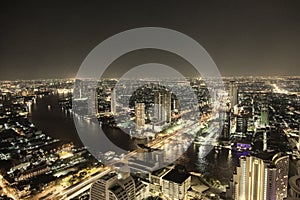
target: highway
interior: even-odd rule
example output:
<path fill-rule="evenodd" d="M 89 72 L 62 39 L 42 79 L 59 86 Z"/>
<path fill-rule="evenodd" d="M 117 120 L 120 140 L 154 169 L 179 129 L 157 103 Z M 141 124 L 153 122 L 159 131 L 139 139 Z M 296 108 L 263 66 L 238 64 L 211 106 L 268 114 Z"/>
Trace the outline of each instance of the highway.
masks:
<path fill-rule="evenodd" d="M 61 200 L 71 199 L 72 197 L 73 196 L 72 194 L 76 192 L 80 191 L 84 192 L 86 190 L 87 186 L 89 186 L 94 182 L 99 179 L 103 176 L 111 171 L 111 170 L 108 166 L 107 169 L 104 171 L 96 175 L 92 176 L 86 180 L 85 180 L 78 184 L 74 186 L 68 187 L 70 188 L 65 188 L 58 190 L 54 191 L 56 192 L 44 199 L 50 200 L 63 199 Z M 70 197 L 71 195 L 71 198 Z"/>

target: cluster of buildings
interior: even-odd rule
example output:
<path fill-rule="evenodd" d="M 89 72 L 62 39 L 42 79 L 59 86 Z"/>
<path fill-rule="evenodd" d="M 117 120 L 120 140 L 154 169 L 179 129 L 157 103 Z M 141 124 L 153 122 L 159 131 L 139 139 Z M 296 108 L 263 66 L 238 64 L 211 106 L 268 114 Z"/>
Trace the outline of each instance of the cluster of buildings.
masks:
<path fill-rule="evenodd" d="M 161 130 L 161 127 L 166 124 L 170 124 L 172 119 L 171 118 L 173 112 L 177 110 L 178 112 L 178 107 L 176 107 L 176 102 L 178 102 L 178 100 L 174 100 L 173 108 L 170 106 L 172 105 L 171 92 L 166 90 L 161 90 L 163 91 L 155 91 L 153 97 L 153 110 L 150 116 L 150 111 L 146 110 L 145 102 L 135 102 L 135 118 L 136 128 L 139 129 L 145 128 L 146 122 L 147 120 L 149 125 L 150 123 L 151 125 L 153 130 Z M 146 106 L 149 107 L 149 105 Z"/>
<path fill-rule="evenodd" d="M 122 168 L 112 172 L 102 177 L 91 186 L 90 193 L 90 200 L 139 200 L 151 198 L 176 200 L 200 198 L 205 199 L 209 199 L 209 197 L 201 193 L 210 188 L 200 181 L 198 176 L 193 175 L 187 172 L 183 166 L 177 165 L 175 166 L 169 166 L 149 173 L 146 178 L 141 178 L 135 173 L 129 173 L 129 168 L 126 169 Z"/>
<path fill-rule="evenodd" d="M 281 88 L 281 82 L 277 80 L 265 80 L 255 81 L 244 78 L 235 82 L 231 80 L 228 85 L 230 102 L 226 111 L 226 116 L 223 131 L 220 139 L 231 141 L 232 150 L 238 151 L 239 161 L 226 194 L 228 199 L 253 200 L 281 200 L 285 199 L 299 197 L 297 182 L 297 168 L 295 164 L 299 159 L 298 142 L 298 138 L 300 138 L 299 125 L 300 114 L 297 110 L 299 109 L 299 94 L 294 93 L 295 89 L 290 87 L 290 91 Z"/>
<path fill-rule="evenodd" d="M 187 103 L 191 97 L 187 96 L 185 101 L 180 102 L 172 92 L 166 88 L 160 87 L 156 83 L 152 84 L 143 82 L 126 82 L 119 83 L 115 80 L 109 80 L 98 82 L 90 80 L 62 81 L 55 80 L 49 81 L 5 82 L 1 83 L 0 100 L 0 159 L 3 177 L 6 181 L 6 190 L 19 197 L 30 196 L 34 192 L 45 189 L 48 184 L 55 178 L 61 179 L 65 177 L 73 183 L 80 183 L 81 179 L 70 178 L 68 174 L 80 171 L 83 166 L 91 166 L 94 161 L 85 148 L 78 148 L 71 144 L 63 144 L 58 140 L 50 137 L 35 128 L 33 124 L 29 122 L 30 109 L 37 97 L 53 93 L 70 92 L 74 84 L 73 98 L 68 97 L 60 102 L 62 106 L 86 117 L 96 116 L 102 125 L 124 127 L 136 134 L 147 135 L 147 132 L 160 132 L 164 127 L 175 124 L 173 132 L 184 129 L 185 125 L 182 119 L 182 113 L 192 113 L 196 108 L 203 116 L 197 119 L 200 123 L 211 117 L 213 99 L 220 97 L 225 106 L 218 107 L 221 120 L 218 124 L 222 127 L 218 141 L 218 148 L 229 148 L 238 161 L 227 188 L 221 198 L 226 199 L 249 200 L 281 200 L 300 197 L 300 139 L 299 122 L 300 118 L 299 79 L 291 78 L 251 78 L 224 79 L 227 88 L 226 92 L 214 89 L 211 95 L 201 80 L 191 80 L 190 86 L 195 90 L 197 98 L 197 107 Z M 95 200 L 135 200 L 157 198 L 174 200 L 195 199 L 222 199 L 210 190 L 219 190 L 208 183 L 203 175 L 187 172 L 183 166 L 164 166 L 166 160 L 179 149 L 184 152 L 195 136 L 198 129 L 192 126 L 184 138 L 178 137 L 174 139 L 174 144 L 168 141 L 164 141 L 164 137 L 153 139 L 156 149 L 144 146 L 136 151 L 147 151 L 139 155 L 134 159 L 128 159 L 126 164 L 130 169 L 126 167 L 115 168 L 109 173 L 94 181 L 88 192 L 89 198 Z M 214 126 L 218 123 L 213 119 L 210 125 Z M 228 97 L 224 103 L 224 95 L 227 91 Z M 175 90 L 180 91 L 182 82 Z M 48 177 L 46 183 L 41 177 Z M 32 182 L 33 178 L 40 181 Z"/>
<path fill-rule="evenodd" d="M 240 157 L 239 162 L 240 163 L 236 170 L 236 174 L 233 175 L 231 190 L 228 194 L 232 199 L 241 200 L 252 200 L 256 199 L 275 200 L 282 200 L 288 196 L 288 188 L 289 156 L 278 153 L 274 155 L 269 153 L 262 152 L 255 155 L 244 156 Z"/>
<path fill-rule="evenodd" d="M 46 82 L 41 81 L 7 82 L 1 83 L 0 96 L 0 166 L 1 175 L 0 184 L 0 192 L 13 197 L 13 199 L 32 198 L 40 192 L 46 189 L 47 186 L 58 182 L 71 173 L 77 174 L 77 172 L 93 165 L 95 161 L 88 152 L 86 148 L 74 146 L 72 143 L 63 142 L 59 139 L 53 138 L 36 128 L 30 118 L 32 108 L 36 105 L 36 100 L 52 93 L 57 93 L 62 91 L 62 87 L 71 87 L 69 80 L 63 81 L 52 80 L 52 81 L 47 80 Z"/>

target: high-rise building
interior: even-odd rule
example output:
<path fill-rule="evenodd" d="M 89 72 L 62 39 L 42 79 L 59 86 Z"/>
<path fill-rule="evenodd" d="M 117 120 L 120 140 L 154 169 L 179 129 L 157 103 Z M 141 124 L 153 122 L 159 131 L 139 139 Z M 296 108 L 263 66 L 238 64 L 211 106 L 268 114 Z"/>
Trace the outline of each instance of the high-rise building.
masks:
<path fill-rule="evenodd" d="M 84 116 L 88 115 L 90 116 L 94 116 L 98 113 L 97 104 L 96 92 L 97 82 L 94 80 L 83 80 L 77 79 L 76 78 L 74 87 L 73 104 L 73 108 L 74 112 L 80 115 Z"/>
<path fill-rule="evenodd" d="M 237 116 L 236 119 L 236 132 L 244 133 L 244 135 L 247 131 L 248 127 L 248 116 L 243 114 L 241 116 Z"/>
<path fill-rule="evenodd" d="M 288 181 L 289 163 L 289 156 L 285 155 L 281 154 L 283 153 L 279 153 L 275 155 L 274 155 L 272 159 L 272 162 L 275 164 L 276 168 L 276 199 L 278 200 L 282 200 L 287 197 L 288 193 Z"/>
<path fill-rule="evenodd" d="M 97 81 L 95 81 L 91 80 L 90 82 L 89 80 L 88 87 L 88 115 L 91 116 L 96 116 L 96 115 L 98 112 L 98 106 L 97 102 L 98 103 L 97 99 L 96 90 L 98 83 L 97 85 Z"/>
<path fill-rule="evenodd" d="M 268 147 L 266 146 L 268 145 L 267 140 L 267 130 L 264 130 L 263 135 L 263 151 L 267 151 Z"/>
<path fill-rule="evenodd" d="M 112 89 L 111 92 L 111 100 L 110 98 L 111 102 L 110 100 L 111 106 L 111 112 L 112 114 L 116 114 L 116 93 L 115 89 Z"/>
<path fill-rule="evenodd" d="M 265 154 L 260 154 L 258 158 L 258 156 L 248 156 L 240 158 L 240 165 L 237 169 L 236 173 L 233 177 L 233 190 L 232 194 L 234 199 L 239 200 L 283 200 L 287 195 L 288 174 L 289 158 L 288 156 L 279 153 L 272 156 Z"/>
<path fill-rule="evenodd" d="M 174 99 L 173 102 L 173 109 L 176 113 L 177 112 L 180 110 L 180 103 L 179 99 Z"/>
<path fill-rule="evenodd" d="M 127 175 L 119 176 L 115 173 L 111 173 L 104 176 L 94 183 L 92 185 L 90 191 L 90 200 L 135 200 L 136 198 L 136 191 L 135 182 L 133 178 L 131 177 L 129 173 Z"/>
<path fill-rule="evenodd" d="M 297 146 L 299 151 L 300 149 L 300 123 L 298 123 L 298 130 L 299 128 L 298 132 L 299 130 L 298 137 L 298 143 Z"/>
<path fill-rule="evenodd" d="M 262 101 L 261 106 L 261 126 L 268 126 L 269 124 L 269 119 L 268 110 L 268 106 L 266 98 L 265 97 Z"/>
<path fill-rule="evenodd" d="M 4 107 L 9 108 L 11 106 L 12 102 L 12 96 L 10 92 L 4 92 L 6 93 L 2 93 L 1 98 L 2 102 Z"/>
<path fill-rule="evenodd" d="M 222 127 L 221 137 L 219 138 L 224 139 L 229 139 L 230 135 L 230 122 L 231 124 L 230 116 L 230 112 L 225 111 L 227 112 L 223 113 L 220 113 L 220 115 L 222 118 L 220 119 L 224 118 L 222 119 L 224 120 L 220 120 L 220 128 L 222 125 L 223 129 Z"/>
<path fill-rule="evenodd" d="M 137 103 L 136 101 L 135 106 L 135 113 L 136 117 L 135 121 L 136 123 L 136 127 L 139 128 L 143 127 L 145 124 L 145 104 L 143 103 Z"/>
<path fill-rule="evenodd" d="M 167 91 L 162 91 L 164 92 L 155 92 L 154 95 L 154 117 L 159 121 L 163 121 L 168 123 L 171 122 L 171 92 Z"/>
<path fill-rule="evenodd" d="M 236 81 L 231 81 L 230 84 L 230 90 L 229 92 L 231 107 L 233 110 L 234 106 L 238 104 L 238 93 L 237 86 L 235 82 Z"/>

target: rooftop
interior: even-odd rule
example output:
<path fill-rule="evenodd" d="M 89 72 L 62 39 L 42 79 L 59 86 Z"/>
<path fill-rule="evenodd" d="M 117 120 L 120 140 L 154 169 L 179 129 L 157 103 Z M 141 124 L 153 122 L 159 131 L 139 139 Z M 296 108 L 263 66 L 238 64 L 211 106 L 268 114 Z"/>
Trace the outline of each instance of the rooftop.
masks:
<path fill-rule="evenodd" d="M 101 176 L 101 180 L 105 180 L 106 181 L 114 177 L 115 175 L 116 177 L 116 173 L 109 173 L 111 174 L 107 174 L 102 177 Z"/>
<path fill-rule="evenodd" d="M 190 175 L 186 170 L 184 167 L 180 166 L 177 166 L 169 172 L 164 176 L 162 177 L 164 180 L 168 180 L 173 182 L 181 184 L 182 183 L 188 178 L 190 177 Z"/>

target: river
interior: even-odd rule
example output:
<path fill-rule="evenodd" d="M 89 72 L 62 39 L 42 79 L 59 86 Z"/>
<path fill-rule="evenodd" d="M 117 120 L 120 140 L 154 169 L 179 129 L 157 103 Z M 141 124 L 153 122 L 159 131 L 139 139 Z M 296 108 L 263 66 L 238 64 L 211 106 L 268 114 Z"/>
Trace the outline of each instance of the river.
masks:
<path fill-rule="evenodd" d="M 78 134 L 74 123 L 73 114 L 62 109 L 58 103 L 59 95 L 54 94 L 36 98 L 36 103 L 32 104 L 31 111 L 29 115 L 30 120 L 36 127 L 52 137 L 57 138 L 64 142 L 72 142 L 78 146 L 83 146 L 80 138 Z M 220 180 L 223 184 L 228 184 L 232 176 L 232 174 L 238 162 L 238 155 L 230 150 L 226 149 L 217 150 L 213 150 L 206 155 L 205 151 L 206 151 L 205 147 L 192 144 L 188 149 L 176 162 L 178 164 L 184 165 L 189 171 L 200 172 L 208 177 Z M 106 127 L 105 130 L 106 134 L 111 136 L 109 138 L 114 141 L 117 145 L 126 150 L 133 148 L 128 135 L 123 133 L 121 130 Z"/>

